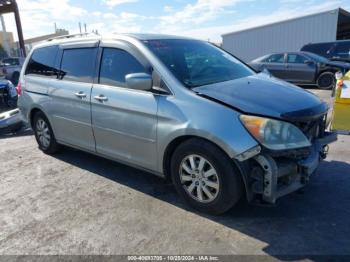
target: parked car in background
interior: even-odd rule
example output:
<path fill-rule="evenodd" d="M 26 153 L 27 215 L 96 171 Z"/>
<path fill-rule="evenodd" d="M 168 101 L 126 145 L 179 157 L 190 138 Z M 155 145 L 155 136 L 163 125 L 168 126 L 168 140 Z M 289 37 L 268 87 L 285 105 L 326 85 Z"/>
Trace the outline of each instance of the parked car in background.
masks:
<path fill-rule="evenodd" d="M 17 91 L 11 81 L 5 80 L 0 80 L 0 129 L 1 133 L 5 128 L 11 132 L 15 132 L 22 127 L 22 120 L 21 115 L 17 107 L 17 97 L 18 99 Z"/>
<path fill-rule="evenodd" d="M 314 53 L 324 57 L 331 60 L 340 61 L 350 62 L 350 40 L 341 40 L 332 42 L 316 43 L 311 43 L 306 45 L 301 48 L 301 51 L 304 51 Z"/>
<path fill-rule="evenodd" d="M 11 81 L 15 86 L 17 85 L 21 69 L 25 60 L 25 58 L 19 57 L 10 57 L 2 60 L 0 64 L 0 72 L 6 79 Z"/>
<path fill-rule="evenodd" d="M 84 37 L 71 36 L 46 42 L 36 46 L 29 55 L 21 72 L 19 86 L 19 106 L 25 120 L 32 126 L 39 148 L 47 154 L 55 154 L 61 144 L 73 147 L 143 169 L 165 178 L 171 178 L 179 195 L 193 207 L 203 212 L 218 214 L 224 212 L 236 204 L 244 193 L 249 201 L 257 200 L 273 203 L 279 198 L 306 185 L 322 159 L 326 157 L 328 144 L 336 140 L 336 134 L 325 132 L 325 122 L 328 106 L 316 96 L 297 87 L 264 74 L 258 74 L 233 56 L 205 41 L 172 36 L 133 34 L 129 35 L 115 35 L 105 38 L 100 36 Z"/>
<path fill-rule="evenodd" d="M 258 72 L 265 70 L 266 69 L 274 76 L 297 85 L 316 85 L 321 89 L 329 89 L 333 88 L 336 82 L 335 75 L 337 71 L 347 72 L 350 68 L 350 63 L 347 63 L 335 61 L 331 61 L 321 56 L 308 52 L 289 52 L 287 53 L 278 53 L 266 55 L 256 59 L 248 64 Z"/>
<path fill-rule="evenodd" d="M 17 107 L 17 102 L 18 96 L 17 91 L 15 87 L 10 80 L 0 80 L 0 108 L 2 108 L 7 109 L 5 108 L 13 109 Z"/>

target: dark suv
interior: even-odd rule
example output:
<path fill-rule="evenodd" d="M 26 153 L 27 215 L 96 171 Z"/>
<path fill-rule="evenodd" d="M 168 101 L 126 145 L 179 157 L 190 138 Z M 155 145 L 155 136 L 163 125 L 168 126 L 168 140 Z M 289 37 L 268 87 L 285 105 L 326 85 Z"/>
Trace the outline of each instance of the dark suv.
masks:
<path fill-rule="evenodd" d="M 305 51 L 314 53 L 322 56 L 327 58 L 331 60 L 336 60 L 341 61 L 350 62 L 350 40 L 338 40 L 340 41 L 321 43 L 311 43 L 306 45 L 301 48 L 301 51 Z"/>

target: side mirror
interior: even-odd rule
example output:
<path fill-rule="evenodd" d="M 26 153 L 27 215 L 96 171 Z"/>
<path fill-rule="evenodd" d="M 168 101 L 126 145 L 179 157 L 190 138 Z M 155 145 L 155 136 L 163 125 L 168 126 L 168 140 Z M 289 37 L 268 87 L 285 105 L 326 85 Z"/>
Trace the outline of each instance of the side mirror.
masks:
<path fill-rule="evenodd" d="M 152 89 L 153 85 L 152 76 L 148 74 L 144 73 L 133 73 L 125 76 L 126 83 L 126 87 L 131 89 L 147 91 Z"/>
<path fill-rule="evenodd" d="M 308 65 L 312 65 L 316 63 L 315 62 L 311 60 L 305 60 L 304 63 Z"/>

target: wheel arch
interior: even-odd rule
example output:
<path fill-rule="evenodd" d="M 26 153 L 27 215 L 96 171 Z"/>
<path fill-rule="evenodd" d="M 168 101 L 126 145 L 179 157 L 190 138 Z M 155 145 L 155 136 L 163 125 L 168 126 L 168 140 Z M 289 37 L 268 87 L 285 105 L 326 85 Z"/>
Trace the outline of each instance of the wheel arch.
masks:
<path fill-rule="evenodd" d="M 324 68 L 318 72 L 316 80 L 321 74 L 322 74 L 326 72 L 335 73 L 340 70 L 337 68 L 331 67 L 327 67 L 325 68 Z"/>
<path fill-rule="evenodd" d="M 246 190 L 247 182 L 247 177 L 244 171 L 238 161 L 237 161 L 230 156 L 224 148 L 213 141 L 210 140 L 204 137 L 203 137 L 196 135 L 183 135 L 178 137 L 177 137 L 170 142 L 167 146 L 164 152 L 163 163 L 162 162 L 163 168 L 163 173 L 166 179 L 170 179 L 170 167 L 172 156 L 178 146 L 188 140 L 193 139 L 197 139 L 205 141 L 212 144 L 222 151 L 225 154 L 231 159 L 232 159 L 232 164 L 237 168 L 244 183 Z"/>
<path fill-rule="evenodd" d="M 30 112 L 29 110 L 28 119 L 30 121 L 28 121 L 31 127 L 33 128 L 33 123 L 35 114 L 39 112 L 43 113 L 47 118 L 47 114 L 45 114 L 45 112 L 39 107 L 34 107 L 32 108 L 31 108 Z"/>

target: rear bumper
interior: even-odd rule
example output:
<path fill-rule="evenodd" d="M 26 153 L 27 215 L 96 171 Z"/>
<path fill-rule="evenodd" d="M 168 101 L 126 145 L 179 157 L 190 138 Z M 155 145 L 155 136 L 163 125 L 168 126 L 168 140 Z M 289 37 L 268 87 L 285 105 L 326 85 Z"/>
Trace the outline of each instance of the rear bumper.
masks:
<path fill-rule="evenodd" d="M 18 124 L 22 123 L 22 116 L 19 109 L 15 109 L 13 110 L 8 111 L 1 113 L 0 114 L 0 128 L 7 128 L 18 125 Z"/>
<path fill-rule="evenodd" d="M 325 158 L 328 150 L 327 145 L 337 140 L 337 135 L 334 133 L 326 133 L 324 137 L 315 140 L 310 150 L 310 152 L 306 158 L 298 159 L 274 156 L 263 153 L 254 157 L 255 163 L 255 167 L 251 170 L 250 175 L 252 182 L 252 187 L 251 189 L 254 196 L 260 195 L 263 201 L 274 204 L 277 199 L 301 188 L 308 184 L 311 175 L 314 174 L 319 165 L 321 160 Z"/>

